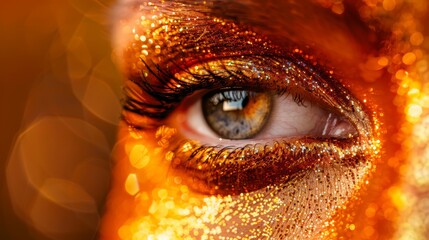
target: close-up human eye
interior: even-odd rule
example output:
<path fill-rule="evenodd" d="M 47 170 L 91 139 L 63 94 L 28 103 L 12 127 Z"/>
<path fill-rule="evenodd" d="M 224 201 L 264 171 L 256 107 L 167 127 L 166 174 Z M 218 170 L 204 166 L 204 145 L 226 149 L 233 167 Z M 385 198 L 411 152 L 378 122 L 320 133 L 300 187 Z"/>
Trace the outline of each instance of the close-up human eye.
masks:
<path fill-rule="evenodd" d="M 17 102 L 4 101 L 8 115 L 3 119 L 15 125 L 3 133 L 14 139 L 5 162 L 5 188 L 0 188 L 0 205 L 5 224 L 0 224 L 0 239 L 103 239 L 110 240 L 177 239 L 395 239 L 426 239 L 429 232 L 428 202 L 429 194 L 429 42 L 427 25 L 429 6 L 426 0 L 378 0 L 364 1 L 342 0 L 99 0 L 41 1 L 35 4 L 25 0 L 25 4 L 3 15 L 11 17 L 4 39 L 19 48 L 5 48 L 7 62 L 17 62 L 6 69 L 8 85 L 19 91 L 4 91 L 6 98 Z"/>
<path fill-rule="evenodd" d="M 184 107 L 180 108 L 180 113 L 173 115 L 172 120 L 178 122 L 177 128 L 180 128 L 185 136 L 212 144 L 245 144 L 249 141 L 238 141 L 232 142 L 227 140 L 253 140 L 260 143 L 267 141 L 278 139 L 302 137 L 310 137 L 327 138 L 331 137 L 344 138 L 350 137 L 356 134 L 356 130 L 350 122 L 326 107 L 310 101 L 298 93 L 283 92 L 279 94 L 269 90 L 263 91 L 263 89 L 255 90 L 229 88 L 210 91 L 192 100 L 185 101 Z"/>
<path fill-rule="evenodd" d="M 339 27 L 337 31 L 343 36 L 336 41 L 349 51 L 343 56 L 326 50 L 330 45 L 315 45 L 306 41 L 307 35 L 320 34 L 319 30 L 304 32 L 299 39 L 287 36 L 287 31 L 295 31 L 289 26 L 280 31 L 272 31 L 252 23 L 267 19 L 236 14 L 245 19 L 249 17 L 248 22 L 231 18 L 218 10 L 220 2 L 195 3 L 184 2 L 144 2 L 131 7 L 134 16 L 126 19 L 118 28 L 117 37 L 120 65 L 126 77 L 123 117 L 125 140 L 124 161 L 117 163 L 132 172 L 124 173 L 125 189 L 135 200 L 135 207 L 143 210 L 144 214 L 132 211 L 110 220 L 122 239 L 167 236 L 171 238 L 268 238 L 292 239 L 299 235 L 302 239 L 327 236 L 328 223 L 358 194 L 373 171 L 380 149 L 378 115 L 359 96 L 358 85 L 351 81 L 346 64 L 337 63 L 338 58 L 352 61 L 361 57 L 353 42 L 353 35 Z M 304 12 L 309 11 L 305 4 L 296 6 L 285 4 L 284 8 L 293 6 Z M 230 6 L 228 10 L 239 10 L 238 6 Z M 284 19 L 278 17 L 280 26 Z"/>
<path fill-rule="evenodd" d="M 214 140 L 224 140 L 257 139 L 272 140 L 278 138 L 303 137 L 307 136 L 318 137 L 348 137 L 357 131 L 351 121 L 356 121 L 356 116 L 346 115 L 342 107 L 333 102 L 327 103 L 322 100 L 334 96 L 325 91 L 332 91 L 333 87 L 318 87 L 320 77 L 313 70 L 295 66 L 293 61 L 304 61 L 291 58 L 287 60 L 282 65 L 280 58 L 273 61 L 268 61 L 263 65 L 255 63 L 251 60 L 247 62 L 230 60 L 225 60 L 204 64 L 200 66 L 193 66 L 191 70 L 175 74 L 182 82 L 224 81 L 216 79 L 229 78 L 229 87 L 218 88 L 217 83 L 209 89 L 201 90 L 197 95 L 193 94 L 182 100 L 175 114 L 170 114 L 170 122 L 186 134 L 195 134 L 199 133 L 202 138 Z M 314 81 L 306 83 L 308 77 L 303 74 L 308 74 Z M 344 89 L 342 95 L 351 95 Z M 266 86 L 257 85 L 262 81 Z M 296 76 L 296 69 L 301 75 Z M 246 141 L 235 142 L 245 144 Z M 355 117 L 349 121 L 348 117 Z M 199 135 L 193 135 L 195 139 Z"/>
<path fill-rule="evenodd" d="M 324 158 L 329 156 L 334 165 L 342 161 L 347 164 L 347 158 L 361 157 L 367 168 L 371 166 L 371 161 L 362 156 L 371 156 L 371 151 L 365 150 L 374 144 L 371 139 L 372 123 L 362 108 L 362 104 L 330 74 L 326 74 L 321 68 L 300 57 L 303 53 L 295 48 L 290 50 L 292 54 L 284 53 L 277 57 L 252 55 L 238 60 L 232 59 L 203 62 L 169 75 L 169 79 L 159 79 L 163 76 L 156 75 L 157 80 L 163 82 L 158 91 L 170 91 L 173 106 L 165 117 L 165 110 L 159 110 L 162 116 L 157 126 L 173 126 L 178 136 L 170 145 L 182 143 L 174 147 L 170 146 L 175 159 L 172 167 L 179 170 L 195 191 L 213 194 L 239 194 L 257 190 L 278 183 L 281 179 L 293 177 L 304 169 L 310 169 L 317 164 L 329 164 Z M 138 102 L 138 96 L 130 97 L 126 106 L 125 119 L 129 111 L 141 116 L 148 113 L 144 102 Z M 354 149 L 346 158 L 332 157 L 332 151 L 350 151 L 350 147 Z M 154 87 L 143 84 L 142 88 L 147 95 L 155 96 Z M 251 174 L 252 180 L 238 176 Z M 162 102 L 167 95 L 163 94 L 158 101 Z M 133 125 L 131 121 L 131 126 L 138 128 L 146 126 Z M 319 149 L 324 149 L 327 153 L 323 154 Z"/>

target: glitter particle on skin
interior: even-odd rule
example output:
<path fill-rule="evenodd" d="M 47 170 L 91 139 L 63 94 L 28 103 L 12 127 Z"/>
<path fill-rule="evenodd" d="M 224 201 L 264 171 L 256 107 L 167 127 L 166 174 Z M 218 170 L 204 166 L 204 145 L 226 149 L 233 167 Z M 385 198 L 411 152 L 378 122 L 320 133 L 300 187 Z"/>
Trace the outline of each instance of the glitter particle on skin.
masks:
<path fill-rule="evenodd" d="M 372 167 L 364 160 L 361 165 L 349 164 L 343 158 L 350 155 L 365 153 L 365 147 L 346 152 L 339 148 L 331 152 L 327 146 L 321 145 L 319 155 L 331 154 L 331 166 L 320 166 L 317 171 L 300 171 L 279 181 L 277 185 L 262 185 L 250 192 L 224 196 L 218 195 L 203 197 L 197 191 L 221 191 L 223 186 L 209 186 L 190 177 L 185 169 L 191 169 L 193 160 L 184 164 L 184 172 L 170 172 L 165 181 L 169 187 L 157 190 L 147 202 L 136 202 L 136 208 L 146 209 L 148 215 L 136 213 L 128 219 L 127 224 L 134 239 L 144 239 L 152 237 L 190 238 L 215 239 L 260 237 L 264 236 L 281 237 L 298 235 L 308 237 L 318 234 L 315 228 L 324 224 L 336 210 L 352 196 L 354 184 L 364 181 L 365 177 Z M 174 76 L 184 82 L 194 82 L 192 74 L 204 75 L 208 74 L 207 69 L 217 74 L 223 74 L 225 70 L 234 71 L 242 67 L 244 75 L 249 78 L 266 79 L 267 82 L 274 81 L 279 85 L 282 78 L 277 77 L 284 69 L 283 65 L 273 63 L 274 68 L 269 69 L 260 64 L 261 60 L 267 64 L 268 59 L 243 60 L 227 59 L 223 61 L 213 61 L 202 66 L 196 65 L 187 72 Z M 168 33 L 164 32 L 165 27 L 158 28 L 155 23 L 146 20 L 142 25 L 133 27 L 136 42 L 146 39 L 139 32 L 145 32 L 145 26 L 150 26 L 154 34 L 161 36 L 150 45 L 131 44 L 138 49 L 129 49 L 130 53 L 140 53 L 138 57 L 145 59 L 157 55 L 181 53 L 169 53 L 169 46 L 161 39 L 172 38 L 177 34 L 196 37 L 193 41 L 203 41 L 208 35 L 203 32 L 190 34 L 186 32 L 198 30 L 184 21 L 179 29 L 173 25 L 168 27 Z M 224 28 L 231 27 L 238 36 L 243 36 L 243 41 L 252 43 L 253 47 L 262 46 L 261 51 L 269 51 L 265 42 L 254 40 L 256 35 L 249 31 L 243 32 L 233 24 L 214 19 L 215 25 Z M 198 147 L 190 143 L 184 143 L 174 152 L 164 154 L 166 161 L 175 164 L 180 164 L 187 154 L 194 154 Z M 194 168 L 202 173 L 199 178 L 207 174 L 205 170 L 221 171 L 216 161 L 210 162 L 218 154 L 214 151 L 212 155 L 203 153 Z M 162 126 L 156 130 L 154 138 L 159 146 L 170 149 L 175 130 L 166 126 Z M 297 79 L 304 79 L 309 68 L 300 69 L 295 65 L 289 64 L 287 75 L 290 79 L 285 84 L 297 84 Z M 305 86 L 316 94 L 321 91 L 323 84 L 316 77 Z M 291 153 L 304 154 L 311 151 L 308 147 L 298 145 L 290 148 Z M 365 139 L 370 136 L 367 123 L 361 120 L 357 123 Z M 242 163 L 254 154 L 244 149 L 238 157 Z M 225 151 L 222 159 L 233 164 L 237 160 Z M 355 115 L 364 114 L 352 101 L 348 108 L 355 108 Z M 170 20 L 164 13 L 162 22 L 166 24 L 171 23 L 177 24 L 176 20 Z M 183 182 L 190 186 L 189 190 L 177 192 Z M 189 18 L 201 21 L 211 21 L 197 15 Z M 203 48 L 201 43 L 194 51 L 212 51 Z M 302 50 L 296 48 L 293 54 L 303 54 Z M 243 231 L 243 226 L 253 226 L 247 231 Z M 263 150 L 254 149 L 261 154 L 268 153 Z M 144 66 L 129 65 L 133 68 L 140 68 Z M 349 174 L 340 174 L 339 169 Z M 330 199 L 332 194 L 336 196 L 335 200 Z M 280 145 L 271 149 L 281 149 Z M 171 85 L 183 85 L 172 82 Z M 180 176 L 181 181 L 174 181 Z M 295 152 L 293 148 L 302 150 Z M 136 70 L 129 69 L 130 73 Z"/>
<path fill-rule="evenodd" d="M 321 145 L 320 155 L 329 155 L 330 165 L 317 166 L 308 171 L 299 171 L 294 175 L 289 176 L 278 184 L 265 186 L 254 191 L 215 195 L 197 193 L 194 189 L 219 191 L 219 185 L 207 189 L 207 181 L 197 182 L 198 178 L 205 179 L 206 175 L 198 176 L 199 171 L 206 169 L 220 169 L 219 165 L 243 161 L 254 152 L 244 150 L 232 160 L 226 152 L 222 158 L 213 158 L 219 152 L 205 153 L 196 158 L 188 157 L 200 146 L 187 142 L 173 152 L 174 141 L 162 134 L 161 127 L 154 136 L 166 161 L 174 165 L 185 162 L 178 153 L 183 153 L 190 162 L 184 163 L 184 168 L 192 168 L 194 159 L 196 163 L 194 179 L 189 180 L 189 175 L 174 171 L 165 176 L 165 182 L 149 182 L 163 191 L 149 192 L 150 198 L 141 202 L 137 199 L 133 208 L 143 209 L 146 214 L 136 213 L 130 215 L 122 225 L 120 235 L 124 238 L 144 239 L 152 237 L 218 239 L 234 238 L 267 237 L 290 238 L 294 236 L 311 237 L 318 236 L 321 226 L 327 226 L 320 236 L 328 237 L 351 231 L 366 238 L 377 236 L 375 221 L 381 218 L 396 219 L 396 214 L 388 199 L 382 204 L 371 204 L 361 212 L 367 217 L 360 219 L 353 219 L 347 211 L 353 207 L 345 204 L 351 199 L 358 198 L 357 193 L 372 182 L 367 177 L 374 170 L 371 162 L 380 154 L 381 142 L 378 135 L 373 136 L 367 125 L 373 126 L 378 131 L 380 127 L 377 119 L 367 119 L 357 100 L 349 97 L 346 102 L 351 105 L 341 107 L 340 112 L 346 113 L 353 109 L 356 119 L 366 121 L 356 121 L 361 134 L 366 138 L 361 145 L 348 148 L 330 148 L 329 144 Z M 129 75 L 147 67 L 139 59 L 152 60 L 154 64 L 162 63 L 163 56 L 172 59 L 179 59 L 192 53 L 211 53 L 213 57 L 222 56 L 222 51 L 215 51 L 209 47 L 207 29 L 202 30 L 192 25 L 192 20 L 199 23 L 214 22 L 219 29 L 229 29 L 238 36 L 243 36 L 243 45 L 262 46 L 270 46 L 269 43 L 257 39 L 251 31 L 244 31 L 235 25 L 217 18 L 210 19 L 196 11 L 182 17 L 170 16 L 166 10 L 156 21 L 147 17 L 143 19 L 140 25 L 135 26 L 130 39 L 141 42 L 127 49 L 130 64 L 126 70 Z M 245 75 L 273 81 L 280 70 L 266 69 L 252 59 L 239 60 L 240 54 L 233 58 L 201 64 L 196 64 L 186 72 L 175 72 L 175 77 L 184 82 L 170 83 L 177 86 L 195 81 L 195 74 L 203 75 L 208 73 L 207 69 L 218 74 L 230 70 L 240 69 Z M 415 81 L 410 70 L 405 68 L 419 60 L 416 51 L 403 51 L 404 56 L 373 56 L 366 65 L 376 71 L 395 71 L 399 87 L 398 94 L 402 96 L 419 95 L 410 93 L 409 87 Z M 325 90 L 327 84 L 305 72 L 311 67 L 301 69 L 291 65 L 279 65 L 289 76 L 284 82 L 288 85 L 297 84 L 297 78 L 307 77 L 313 81 L 305 88 L 316 92 Z M 397 106 L 409 106 L 404 110 L 410 122 L 421 120 L 424 110 L 415 98 L 410 98 L 407 104 L 398 102 Z M 397 7 L 394 1 L 379 1 L 379 5 L 365 6 L 368 11 L 361 11 L 362 17 L 379 12 L 371 9 L 380 8 L 391 12 Z M 305 154 L 312 151 L 308 146 L 298 144 L 289 148 L 291 154 Z M 337 14 L 345 14 L 342 6 L 326 0 L 326 6 Z M 418 46 L 422 40 L 417 33 L 407 38 L 413 46 Z M 393 199 L 400 199 L 401 190 L 396 189 L 389 197 Z M 196 47 L 186 48 L 191 41 L 204 41 Z M 141 7 L 152 14 L 157 14 L 157 8 Z M 392 68 L 392 64 L 404 64 L 403 69 Z M 152 33 L 153 39 L 146 39 L 146 29 Z M 305 54 L 303 50 L 297 48 L 294 52 L 298 54 Z M 269 58 L 262 58 L 257 60 L 268 64 Z M 336 225 L 341 226 L 341 221 L 346 228 L 335 229 Z M 343 160 L 349 158 L 355 160 L 353 164 Z M 224 158 L 225 162 L 211 161 Z M 393 204 L 400 205 L 401 201 L 393 201 Z M 148 43 L 141 46 L 143 38 Z M 140 174 L 144 175 L 148 173 L 143 170 Z M 335 92 L 332 88 L 326 92 Z M 188 184 L 190 180 L 196 185 Z M 227 173 L 228 167 L 222 171 Z M 333 70 L 330 75 L 336 75 Z"/>

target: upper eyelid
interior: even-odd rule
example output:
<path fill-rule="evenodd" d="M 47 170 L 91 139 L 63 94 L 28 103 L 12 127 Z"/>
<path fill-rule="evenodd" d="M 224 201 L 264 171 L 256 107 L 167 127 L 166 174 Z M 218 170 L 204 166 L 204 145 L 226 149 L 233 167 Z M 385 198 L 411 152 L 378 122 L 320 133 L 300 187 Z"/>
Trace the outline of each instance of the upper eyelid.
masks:
<path fill-rule="evenodd" d="M 319 76 L 319 71 L 314 71 L 302 69 L 298 71 L 298 75 L 295 81 L 291 81 L 295 84 L 307 84 L 307 87 L 303 87 L 305 91 L 309 91 L 308 87 L 308 83 L 305 82 L 306 77 L 312 76 L 314 81 L 320 84 L 328 84 L 321 88 L 315 88 L 315 91 L 311 94 L 319 94 L 319 96 L 330 97 L 324 101 L 328 101 L 327 106 L 329 106 L 333 109 L 337 108 L 344 109 L 349 113 L 344 112 L 341 114 L 350 114 L 355 116 L 354 119 L 358 121 L 363 120 L 361 124 L 365 125 L 367 121 L 366 117 L 360 118 L 356 115 L 362 113 L 362 111 L 359 104 L 353 104 L 353 98 L 347 93 L 341 91 L 345 91 L 339 83 L 335 83 L 336 80 L 331 79 L 327 76 Z M 158 117 L 162 118 L 168 116 L 168 113 L 172 111 L 174 107 L 174 101 L 178 104 L 180 100 L 195 91 L 199 90 L 203 88 L 201 84 L 205 82 L 200 80 L 190 81 L 189 87 L 192 89 L 186 87 L 180 88 L 176 88 L 177 92 L 171 92 L 173 95 L 167 96 L 165 92 L 161 91 L 154 91 L 150 89 L 144 89 L 146 93 L 151 95 L 151 97 L 158 96 L 161 98 L 158 102 L 158 107 L 162 106 L 166 104 L 172 104 L 170 109 L 167 108 L 168 112 L 162 111 L 159 113 L 162 115 L 153 115 L 152 111 L 148 111 L 149 108 L 144 109 L 141 115 L 145 115 L 151 117 Z M 249 88 L 250 81 L 255 79 L 248 79 L 243 82 L 242 78 L 241 81 L 244 85 L 240 86 L 239 83 L 234 82 L 234 86 L 230 87 L 244 87 Z M 262 86 L 259 84 L 263 83 L 264 79 L 256 79 L 256 83 L 252 83 L 256 86 Z M 221 87 L 221 86 L 225 87 L 225 85 L 220 82 L 217 82 L 217 85 L 209 86 L 204 86 L 209 89 L 215 86 Z M 266 62 L 265 62 L 268 66 L 272 66 L 267 60 L 269 59 L 265 58 Z M 167 99 L 168 101 L 169 98 L 173 99 L 169 102 L 167 101 L 163 102 L 162 99 Z M 271 80 L 271 84 L 276 81 L 281 81 L 281 79 Z M 267 88 L 265 85 L 264 89 L 258 89 L 261 90 L 274 90 Z M 136 110 L 140 110 L 144 107 L 137 107 Z M 323 94 L 319 91 L 327 91 L 327 93 Z M 180 98 L 175 100 L 174 95 L 177 96 Z M 332 90 L 332 87 L 336 87 L 336 90 Z M 332 83 L 326 82 L 329 79 Z M 299 66 L 294 66 L 299 69 Z M 188 70 L 184 72 L 190 72 Z M 287 77 L 293 77 L 291 75 Z M 134 100 L 131 97 L 130 100 Z M 320 101 L 321 99 L 315 99 Z M 364 127 L 367 129 L 368 126 Z M 302 64 L 305 66 L 307 64 Z M 156 104 L 153 106 L 157 106 Z M 347 106 L 349 109 L 347 110 Z"/>
<path fill-rule="evenodd" d="M 154 91 L 150 91 L 155 93 L 156 96 L 152 95 L 151 97 L 161 99 L 160 104 L 169 104 L 169 99 L 171 96 L 173 100 L 175 95 L 183 95 L 183 91 L 174 91 L 178 89 L 171 88 L 169 89 L 168 87 L 163 89 L 163 85 L 152 85 L 153 79 L 149 81 L 146 81 L 146 77 L 144 72 L 142 68 L 147 69 L 156 68 L 162 64 L 163 69 L 160 67 L 155 71 L 160 72 L 166 71 L 162 74 L 167 75 L 161 79 L 166 79 L 164 86 L 170 79 L 174 79 L 174 72 L 186 72 L 187 67 L 186 64 L 190 64 L 186 61 L 178 64 L 179 68 L 177 68 L 173 71 L 164 68 L 167 62 L 171 62 L 169 63 L 176 62 L 172 59 L 169 59 L 168 52 L 164 55 L 168 57 L 158 57 L 158 63 L 156 62 L 148 64 L 147 63 L 157 58 L 155 54 L 153 57 L 152 54 L 145 59 L 141 59 L 138 57 L 131 58 L 126 60 L 130 61 L 130 65 L 134 66 L 140 64 L 139 68 L 126 71 L 127 77 L 133 81 L 137 84 L 142 83 L 147 87 L 156 89 Z M 257 56 L 282 56 L 288 56 L 286 52 L 281 49 L 277 48 L 270 44 L 268 40 L 264 40 L 260 35 L 256 35 L 249 29 L 245 27 L 244 28 L 235 26 L 233 22 L 230 22 L 234 27 L 246 33 L 246 38 L 240 39 L 243 41 L 242 44 L 235 44 L 241 46 L 246 46 L 247 48 L 243 47 L 244 53 L 240 51 L 233 53 L 233 48 L 228 49 L 224 50 L 220 56 L 218 55 L 211 58 L 219 58 L 234 57 L 239 58 L 240 54 L 245 55 L 248 50 L 247 55 L 253 54 Z M 203 38 L 208 36 L 212 37 L 212 39 L 222 39 L 230 37 L 231 34 L 227 31 L 226 33 L 222 31 L 218 32 L 215 38 L 211 35 L 206 35 L 206 36 L 195 34 L 188 34 L 185 36 L 193 36 L 193 42 L 191 37 L 191 39 L 182 40 L 192 45 L 190 46 L 195 46 L 199 44 L 195 42 L 198 41 L 208 40 Z M 354 109 L 358 106 L 348 99 L 342 99 L 341 94 L 338 93 L 338 99 L 333 99 L 331 96 L 330 105 L 340 102 L 340 105 L 348 111 L 355 112 L 350 114 L 361 113 L 361 109 Z M 188 53 L 180 56 L 185 56 L 195 62 L 193 64 L 204 62 L 210 59 L 199 59 L 199 55 L 196 53 L 190 53 L 186 52 Z M 318 77 L 324 79 L 328 81 L 334 82 L 337 80 L 331 79 L 333 77 L 326 74 L 323 76 L 317 76 L 318 72 L 323 74 L 324 71 L 319 71 L 324 68 L 320 67 L 316 67 L 317 71 L 314 71 L 312 77 Z M 247 41 L 251 36 L 255 36 L 252 38 L 260 40 L 255 42 L 256 44 L 251 45 L 247 45 L 246 39 Z M 140 50 L 138 48 L 129 50 L 128 54 L 131 56 L 136 56 Z M 312 65 L 303 61 L 302 57 L 298 57 L 292 60 L 300 61 L 301 66 L 306 67 L 303 65 Z M 219 41 L 213 41 L 215 44 L 209 47 L 213 48 L 219 47 Z M 218 26 L 222 25 L 222 22 L 218 23 L 212 23 L 211 27 L 212 26 Z M 327 82 L 322 80 L 323 84 L 328 84 L 325 86 L 334 86 L 335 85 L 325 83 Z M 197 31 L 202 31 L 205 29 L 197 28 L 192 28 Z M 192 92 L 184 88 L 185 93 L 189 94 Z M 328 87 L 328 88 L 325 87 L 327 91 L 333 91 L 333 89 Z M 188 22 L 187 24 L 192 27 L 193 22 Z M 214 20 L 207 17 L 208 18 L 201 21 L 208 20 L 206 21 Z M 210 87 L 207 83 L 205 87 Z M 172 73 L 170 77 L 167 74 Z M 361 115 L 360 118 L 366 118 Z M 197 89 L 202 87 L 201 84 Z M 139 38 L 136 38 L 137 43 Z M 170 66 L 176 67 L 175 66 L 170 64 Z M 145 56 L 139 55 L 143 58 Z M 292 48 L 287 51 L 293 50 Z M 300 56 L 297 53 L 296 56 Z M 159 62 L 160 59 L 163 62 Z M 180 70 L 180 65 L 182 67 Z M 259 44 L 259 48 L 257 47 Z M 252 49 L 249 51 L 248 49 Z M 177 49 L 176 52 L 177 55 Z"/>
<path fill-rule="evenodd" d="M 377 46 L 370 47 L 370 49 L 360 49 L 360 47 L 351 49 L 345 49 L 340 52 L 360 52 L 360 55 L 355 57 L 353 61 L 349 62 L 343 59 L 335 53 L 326 52 L 314 45 L 310 51 L 320 56 L 318 60 L 322 60 L 328 63 L 327 65 L 336 66 L 336 73 L 341 72 L 341 81 L 346 85 L 352 85 L 351 91 L 360 98 L 368 97 L 362 94 L 361 90 L 365 87 L 361 77 L 362 71 L 355 67 L 355 66 L 365 61 L 365 56 L 371 52 L 378 51 L 373 49 L 381 46 L 379 43 Z M 131 0 L 127 1 L 123 1 L 117 5 L 112 15 L 113 31 L 113 41 L 114 49 L 118 58 L 118 65 L 126 75 L 130 72 L 126 67 L 123 55 L 123 50 L 126 46 L 127 38 L 123 33 L 121 23 L 124 22 L 130 22 L 138 18 L 143 15 L 151 16 L 150 11 L 141 9 L 140 4 L 149 2 L 142 0 Z M 370 36 L 375 37 L 372 34 L 381 35 L 374 38 L 380 40 L 375 42 L 383 42 L 382 39 L 386 39 L 389 36 L 383 36 L 383 31 L 371 31 L 371 34 L 360 34 L 359 36 Z M 167 13 L 172 10 L 167 5 L 177 1 L 166 1 L 167 7 L 160 9 L 164 12 Z M 154 5 L 160 4 L 160 0 L 149 1 Z M 194 7 L 185 9 L 187 11 L 194 11 L 198 8 L 194 6 Z M 354 41 L 358 40 L 366 42 L 369 42 L 363 39 L 354 39 Z M 285 41 L 285 38 L 282 38 L 282 45 Z M 322 36 L 321 41 L 326 37 Z M 181 2 L 191 2 L 186 0 Z M 352 35 L 352 39 L 357 35 Z M 357 44 L 351 44 L 351 46 L 355 46 Z M 147 59 L 148 63 L 152 59 Z M 337 33 L 336 29 L 331 31 L 333 31 Z M 198 56 L 192 56 L 194 59 Z M 361 25 L 366 25 L 361 22 Z"/>

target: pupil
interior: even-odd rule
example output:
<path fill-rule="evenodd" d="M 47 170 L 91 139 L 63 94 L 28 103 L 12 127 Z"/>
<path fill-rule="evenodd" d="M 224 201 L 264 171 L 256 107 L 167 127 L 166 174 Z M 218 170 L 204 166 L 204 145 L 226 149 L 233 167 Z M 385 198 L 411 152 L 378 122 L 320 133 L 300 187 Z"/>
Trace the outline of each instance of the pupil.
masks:
<path fill-rule="evenodd" d="M 242 101 L 242 108 L 244 109 L 247 105 L 249 101 L 249 97 L 247 95 Z"/>
<path fill-rule="evenodd" d="M 219 137 L 227 139 L 247 139 L 252 137 L 259 133 L 264 127 L 268 119 L 272 109 L 272 100 L 270 94 L 266 93 L 262 93 L 244 90 L 221 90 L 208 93 L 202 99 L 202 108 L 204 117 L 207 123 L 214 132 L 218 134 Z"/>

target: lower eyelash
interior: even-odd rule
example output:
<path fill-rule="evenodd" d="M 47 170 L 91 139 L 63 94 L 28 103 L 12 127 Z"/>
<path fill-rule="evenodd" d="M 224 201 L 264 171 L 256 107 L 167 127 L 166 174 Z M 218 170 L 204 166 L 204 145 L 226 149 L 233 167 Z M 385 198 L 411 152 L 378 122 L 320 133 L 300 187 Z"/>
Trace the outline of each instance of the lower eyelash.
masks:
<path fill-rule="evenodd" d="M 171 168 L 184 172 L 189 185 L 197 191 L 206 194 L 220 194 L 233 195 L 257 190 L 270 185 L 274 185 L 301 172 L 317 167 L 330 166 L 337 164 L 350 166 L 363 163 L 372 157 L 366 146 L 355 146 L 356 139 L 345 140 L 325 139 L 320 141 L 316 139 L 306 138 L 293 141 L 277 141 L 270 144 L 255 144 L 237 148 L 233 147 L 224 147 L 202 146 L 189 140 L 175 148 Z"/>

